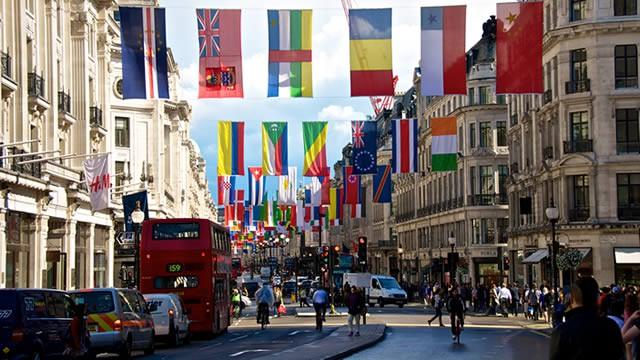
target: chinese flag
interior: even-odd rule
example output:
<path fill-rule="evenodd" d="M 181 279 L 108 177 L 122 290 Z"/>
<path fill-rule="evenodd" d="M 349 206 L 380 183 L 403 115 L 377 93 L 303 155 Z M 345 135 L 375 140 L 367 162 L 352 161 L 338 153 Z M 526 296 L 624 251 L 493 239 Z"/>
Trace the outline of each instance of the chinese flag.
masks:
<path fill-rule="evenodd" d="M 543 85 L 542 48 L 543 26 L 543 2 L 531 2 L 519 3 L 497 3 L 496 51 L 497 55 L 496 94 L 520 94 L 543 93 Z"/>

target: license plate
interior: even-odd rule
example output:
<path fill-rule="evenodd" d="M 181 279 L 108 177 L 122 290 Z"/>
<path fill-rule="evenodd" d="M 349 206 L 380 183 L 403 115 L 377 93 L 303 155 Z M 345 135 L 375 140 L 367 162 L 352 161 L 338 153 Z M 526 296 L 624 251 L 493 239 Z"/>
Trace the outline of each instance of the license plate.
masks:
<path fill-rule="evenodd" d="M 88 325 L 88 330 L 91 332 L 97 332 L 98 330 L 98 326 L 94 324 L 90 325 Z"/>

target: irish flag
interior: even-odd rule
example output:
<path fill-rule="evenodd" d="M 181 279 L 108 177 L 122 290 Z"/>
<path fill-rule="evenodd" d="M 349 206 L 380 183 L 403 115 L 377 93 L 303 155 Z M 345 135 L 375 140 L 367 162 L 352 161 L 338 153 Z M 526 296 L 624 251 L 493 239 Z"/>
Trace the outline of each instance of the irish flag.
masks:
<path fill-rule="evenodd" d="M 268 97 L 312 97 L 312 54 L 311 50 L 312 42 L 312 10 L 268 10 L 269 39 L 269 64 Z"/>
<path fill-rule="evenodd" d="M 432 118 L 431 122 L 432 140 L 432 171 L 436 172 L 457 171 L 457 142 L 456 121 L 456 117 L 447 117 L 445 118 Z"/>
<path fill-rule="evenodd" d="M 467 93 L 466 78 L 465 26 L 466 16 L 466 6 L 430 7 L 421 8 L 421 91 L 423 96 L 441 96 Z"/>

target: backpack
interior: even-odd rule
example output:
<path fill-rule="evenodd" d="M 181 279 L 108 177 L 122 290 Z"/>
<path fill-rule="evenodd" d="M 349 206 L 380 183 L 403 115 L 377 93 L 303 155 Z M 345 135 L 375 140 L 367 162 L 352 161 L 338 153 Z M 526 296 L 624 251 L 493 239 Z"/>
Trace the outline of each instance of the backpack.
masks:
<path fill-rule="evenodd" d="M 529 303 L 532 305 L 537 305 L 538 303 L 538 297 L 536 296 L 536 292 L 535 290 L 531 290 L 529 293 Z"/>

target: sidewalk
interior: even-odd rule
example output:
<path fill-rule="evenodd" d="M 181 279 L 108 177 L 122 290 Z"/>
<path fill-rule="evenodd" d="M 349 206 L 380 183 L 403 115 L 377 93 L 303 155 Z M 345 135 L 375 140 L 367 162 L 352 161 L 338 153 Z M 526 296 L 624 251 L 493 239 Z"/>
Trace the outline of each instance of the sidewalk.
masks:
<path fill-rule="evenodd" d="M 348 326 L 342 326 L 335 330 L 325 338 L 280 352 L 271 354 L 257 359 L 258 360 L 272 360 L 277 358 L 279 360 L 298 360 L 302 358 L 310 360 L 327 360 L 340 359 L 359 351 L 372 346 L 383 339 L 386 326 L 382 324 L 377 324 L 373 325 L 362 325 L 360 331 L 361 336 L 357 337 L 348 337 L 349 330 Z"/>

